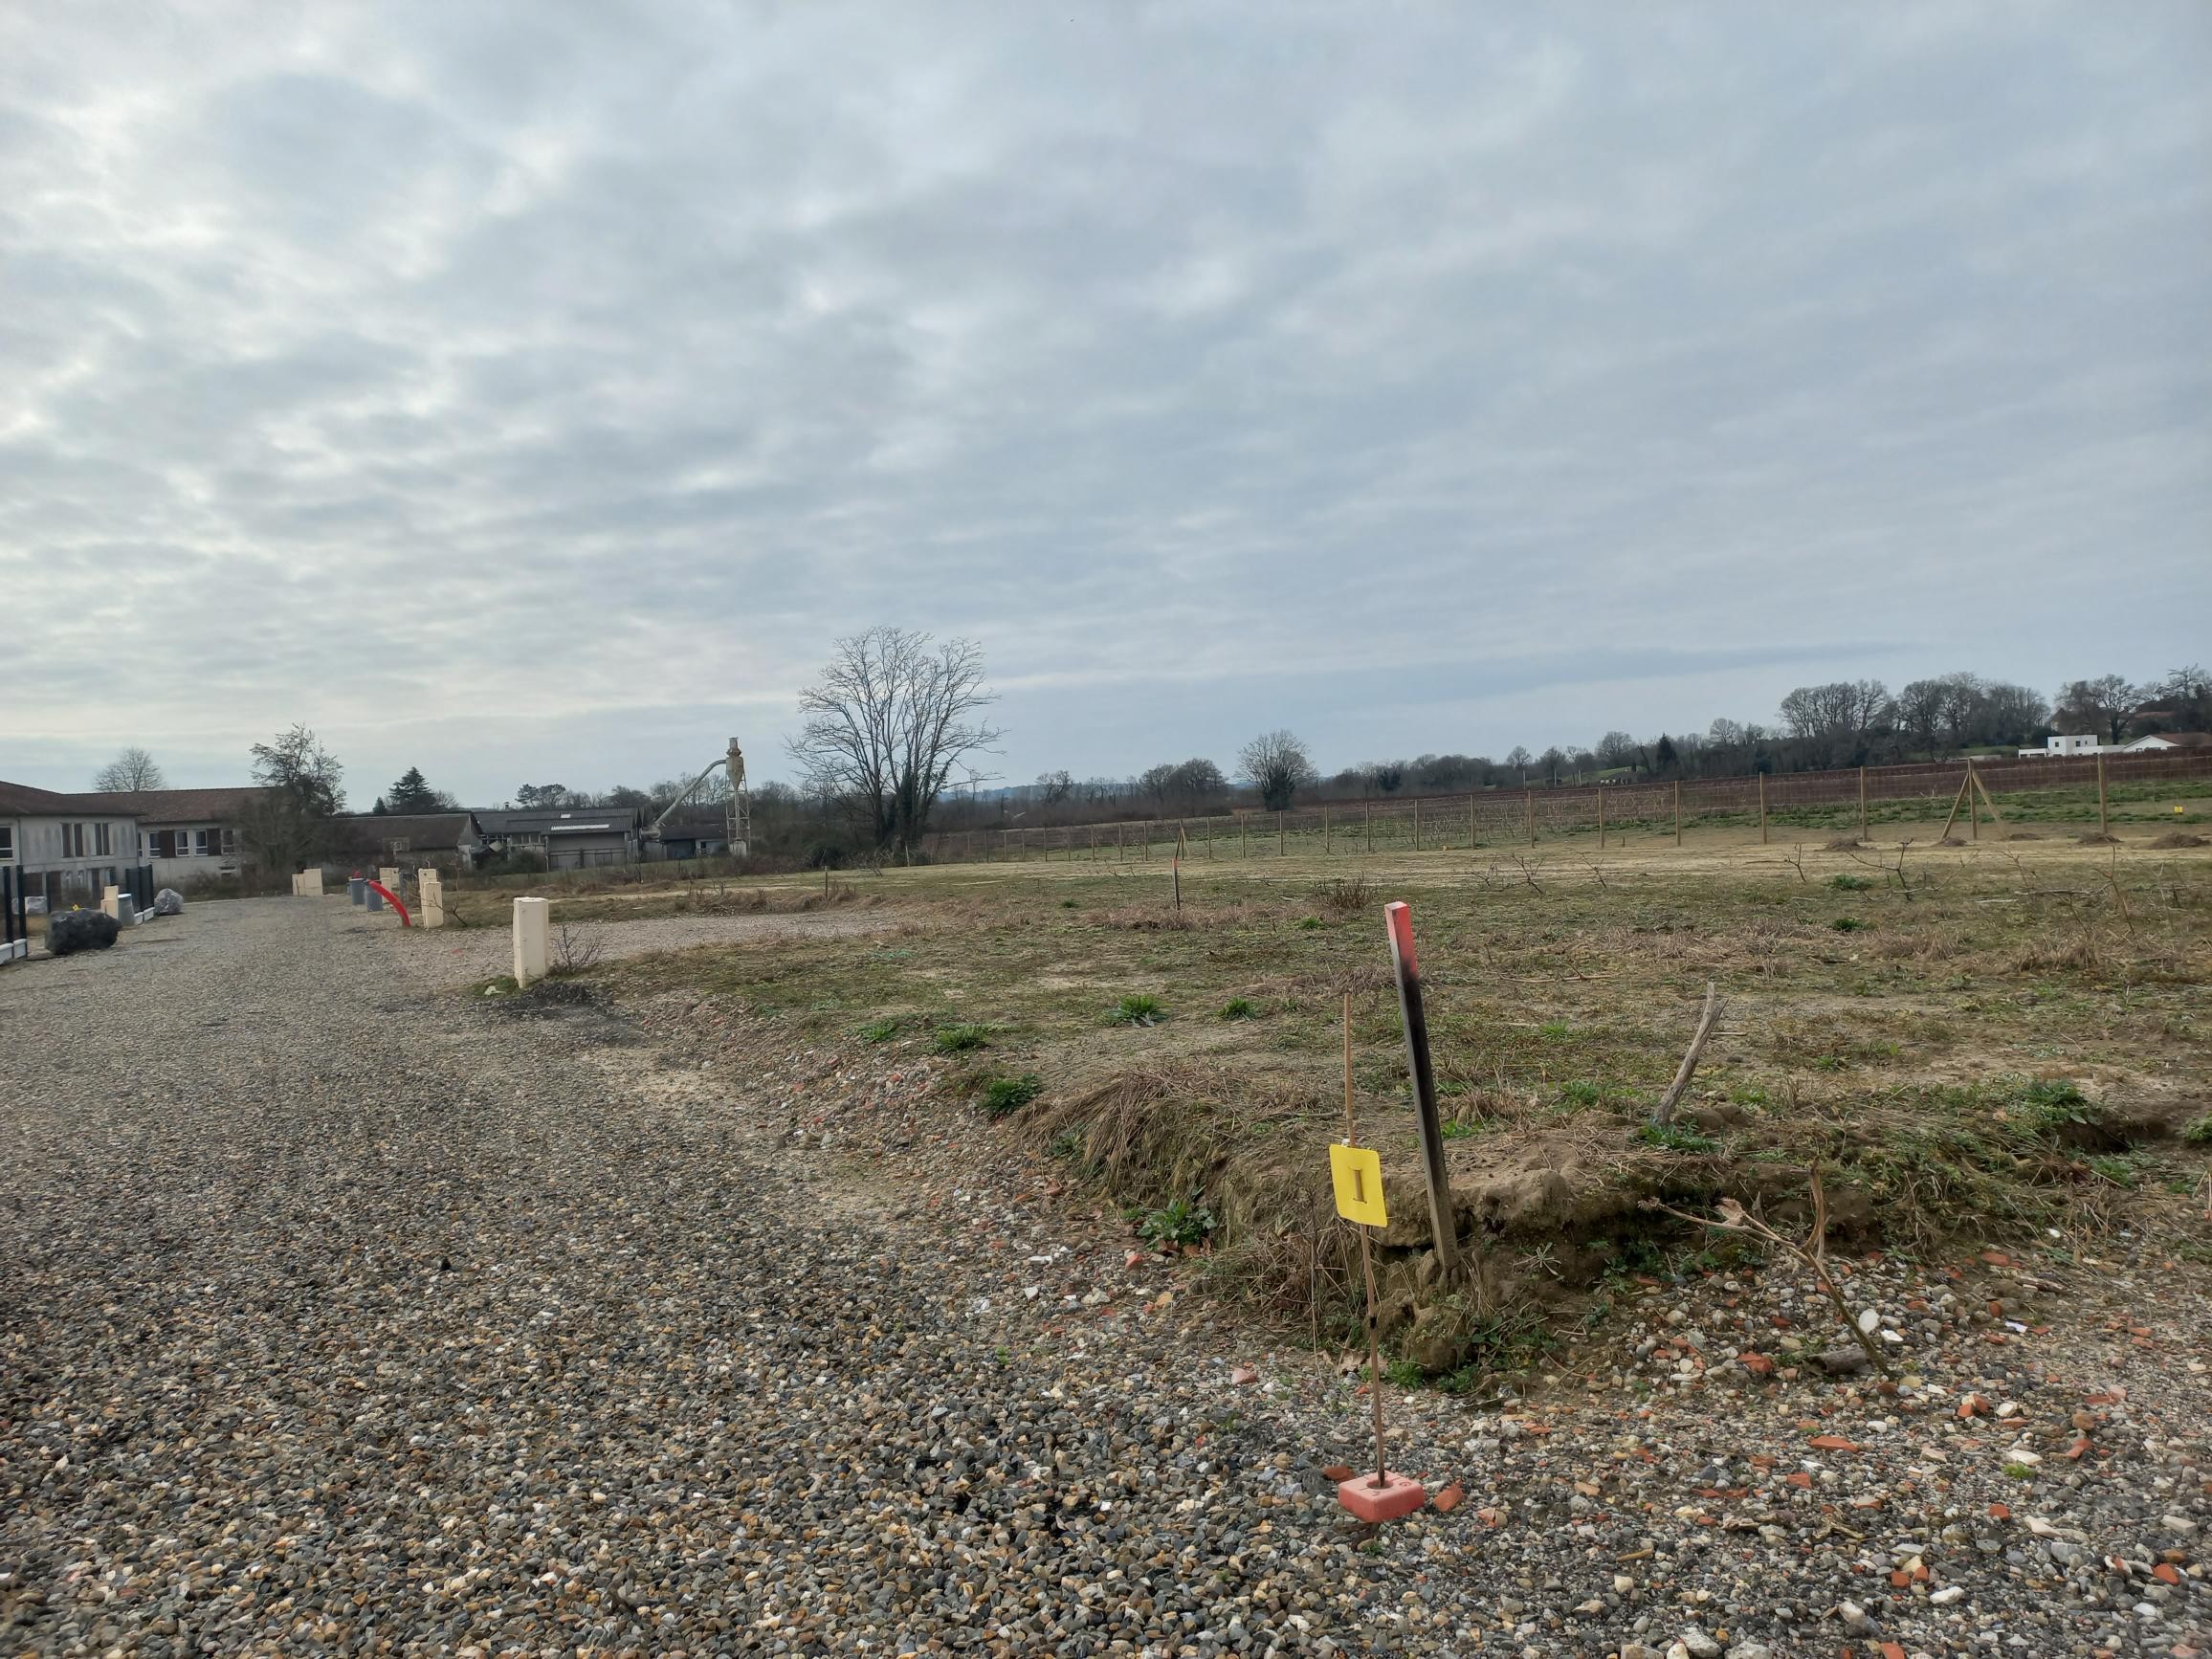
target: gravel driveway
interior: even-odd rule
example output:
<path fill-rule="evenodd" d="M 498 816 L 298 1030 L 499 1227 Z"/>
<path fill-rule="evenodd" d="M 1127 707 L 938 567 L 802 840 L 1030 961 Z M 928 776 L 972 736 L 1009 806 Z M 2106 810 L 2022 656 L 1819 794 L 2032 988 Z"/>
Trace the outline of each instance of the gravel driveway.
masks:
<path fill-rule="evenodd" d="M 453 992 L 464 967 L 343 907 L 268 900 L 197 907 L 107 953 L 0 971 L 0 1121 L 11 1168 L 1 1216 L 0 1651 L 42 1653 L 893 1653 L 918 1648 L 1079 1655 L 1305 1652 L 1733 1653 L 1936 1652 L 2184 1652 L 2205 1598 L 2189 1529 L 2203 1523 L 2201 1421 L 2179 1423 L 2048 1504 L 2073 1554 L 2056 1559 L 2023 1529 L 1981 1540 L 1986 1494 L 2025 1493 L 2000 1474 L 1905 1471 L 1949 1408 L 1900 1433 L 1879 1510 L 1850 1510 L 1790 1479 L 1804 1435 L 1755 1393 L 1687 1396 L 1671 1420 L 1624 1399 L 1490 1417 L 1433 1394 L 1398 1405 L 1420 1468 L 1468 1476 L 1467 1507 L 1398 1524 L 1373 1543 L 1341 1517 L 1314 1465 L 1359 1449 L 1365 1406 L 1308 1356 L 1257 1356 L 1257 1383 L 1229 1369 L 1236 1339 L 1092 1243 L 1022 1193 L 940 1190 L 933 1204 L 852 1184 L 826 1157 L 782 1150 L 784 1116 L 755 1109 L 744 1085 L 650 1045 L 628 1014 L 595 1003 L 478 1003 Z M 2099 1577 L 2104 1550 L 2135 1550 L 2141 1576 Z M 1733 1533 L 1711 1511 L 1757 1505 L 1766 1523 Z M 1814 1410 L 1868 1411 L 1832 1388 Z"/>

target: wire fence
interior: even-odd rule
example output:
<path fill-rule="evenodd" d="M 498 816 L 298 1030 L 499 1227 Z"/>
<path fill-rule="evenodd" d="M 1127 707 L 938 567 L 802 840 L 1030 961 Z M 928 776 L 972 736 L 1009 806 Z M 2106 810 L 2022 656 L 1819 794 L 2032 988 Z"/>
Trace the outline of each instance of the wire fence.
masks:
<path fill-rule="evenodd" d="M 1998 798 L 2012 798 L 2016 815 L 2075 823 L 2148 822 L 2149 797 L 2165 785 L 2212 779 L 2212 750 L 2135 755 L 1958 762 L 1711 779 L 1529 787 L 1319 803 L 1277 812 L 1255 807 L 1210 815 L 1151 817 L 1085 824 L 950 830 L 926 836 L 921 850 L 932 863 L 1057 857 L 1072 859 L 1147 859 L 1183 849 L 1193 857 L 1222 859 L 1397 852 L 1538 844 L 1544 840 L 1673 837 L 1700 829 L 1756 830 L 1764 841 L 1784 830 L 1873 835 L 1882 827 L 1945 820 L 1945 833 L 1978 838 L 1991 820 L 2004 821 Z"/>

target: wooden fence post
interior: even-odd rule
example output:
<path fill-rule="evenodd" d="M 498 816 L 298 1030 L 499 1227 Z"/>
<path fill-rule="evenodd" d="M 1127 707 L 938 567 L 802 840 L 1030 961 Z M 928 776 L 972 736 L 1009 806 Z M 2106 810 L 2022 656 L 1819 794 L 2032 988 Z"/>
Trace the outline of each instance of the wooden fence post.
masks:
<path fill-rule="evenodd" d="M 1859 794 L 1859 840 L 1864 841 L 1869 840 L 1869 822 L 1868 800 L 1867 768 L 1862 764 L 1859 769 L 1858 785 Z"/>
<path fill-rule="evenodd" d="M 1372 856 L 1373 846 L 1371 800 L 1362 799 L 1362 814 L 1363 837 L 1367 853 Z"/>
<path fill-rule="evenodd" d="M 1526 818 L 1526 832 L 1528 845 L 1533 849 L 1536 844 L 1536 824 L 1533 802 L 1533 790 L 1524 790 L 1524 803 Z"/>
<path fill-rule="evenodd" d="M 1674 842 L 1678 849 L 1682 846 L 1681 783 L 1678 778 L 1673 784 L 1673 798 Z"/>
<path fill-rule="evenodd" d="M 1761 844 L 1767 844 L 1769 839 L 1766 779 L 1764 770 L 1758 773 L 1759 821 Z"/>
<path fill-rule="evenodd" d="M 1287 856 L 1286 833 L 1285 821 L 1286 815 L 1283 810 L 1278 810 L 1278 857 Z"/>
<path fill-rule="evenodd" d="M 1606 827 L 1604 786 L 1602 782 L 1597 787 L 1597 822 L 1601 850 L 1606 846 Z"/>
<path fill-rule="evenodd" d="M 1470 829 L 1467 846 L 1471 852 L 1478 840 L 1477 828 L 1477 798 L 1471 791 L 1469 798 L 1470 806 Z"/>
<path fill-rule="evenodd" d="M 1326 857 L 1333 853 L 1333 830 L 1330 810 L 1325 805 L 1323 808 L 1324 839 L 1324 852 Z"/>
<path fill-rule="evenodd" d="M 1970 820 L 1970 840 L 1979 841 L 1980 805 L 1975 790 L 1977 783 L 1973 760 L 1970 755 L 1966 760 L 1967 794 L 1967 803 Z"/>
<path fill-rule="evenodd" d="M 1240 848 L 1240 856 L 1248 861 L 1250 856 L 1249 847 L 1249 815 L 1239 817 Z"/>
<path fill-rule="evenodd" d="M 2099 813 L 2099 835 L 2109 835 L 2109 824 L 2107 802 L 2105 757 L 2101 751 L 2096 755 L 2096 769 Z"/>
<path fill-rule="evenodd" d="M 1422 849 L 1423 838 L 1422 831 L 1422 798 L 1416 797 L 1414 801 L 1413 836 L 1413 851 L 1419 852 Z"/>

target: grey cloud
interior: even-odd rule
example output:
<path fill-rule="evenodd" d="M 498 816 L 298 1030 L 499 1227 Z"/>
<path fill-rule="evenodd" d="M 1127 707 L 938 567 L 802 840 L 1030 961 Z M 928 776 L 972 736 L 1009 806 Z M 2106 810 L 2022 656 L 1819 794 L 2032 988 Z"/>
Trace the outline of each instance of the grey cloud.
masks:
<path fill-rule="evenodd" d="M 2033 680 L 2202 656 L 2188 621 L 2212 611 L 2212 367 L 2201 346 L 2212 287 L 2212 25 L 2198 8 L 1959 5 L 1871 11 L 1701 6 L 1580 20 L 1509 8 L 1016 11 L 835 7 L 349 7 L 217 11 L 188 31 L 87 6 L 1 14 L 0 262 L 0 582 L 33 653 L 0 661 L 9 732 L 55 782 L 126 740 L 217 755 L 296 717 L 346 733 L 358 776 L 439 754 L 472 793 L 504 794 L 521 755 L 561 757 L 571 782 L 674 770 L 702 732 L 741 715 L 769 754 L 794 688 L 837 633 L 887 618 L 981 637 L 1007 685 L 1008 771 L 1117 769 L 1290 722 L 1338 760 L 1385 749 L 1493 748 L 1768 710 L 1799 678 L 1972 667 Z M 195 710 L 164 696 L 180 683 L 220 691 Z M 2128 579 L 2163 585 L 2158 608 L 2131 603 Z"/>

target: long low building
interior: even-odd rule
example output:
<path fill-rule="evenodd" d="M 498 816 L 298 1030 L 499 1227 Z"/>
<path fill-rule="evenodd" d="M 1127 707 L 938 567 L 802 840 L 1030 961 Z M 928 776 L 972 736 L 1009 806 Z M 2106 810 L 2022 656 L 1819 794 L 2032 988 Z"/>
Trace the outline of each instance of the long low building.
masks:
<path fill-rule="evenodd" d="M 14 866 L 30 899 L 50 912 L 76 904 L 89 909 L 99 905 L 105 885 L 122 885 L 126 871 L 140 864 L 140 825 L 135 813 L 116 807 L 107 795 L 59 793 L 0 781 L 0 866 Z M 137 896 L 150 902 L 152 895 Z"/>
<path fill-rule="evenodd" d="M 563 807 L 547 808 L 473 809 L 492 855 L 519 854 L 542 860 L 546 869 L 573 869 L 635 863 L 639 860 L 642 812 L 632 807 Z"/>
<path fill-rule="evenodd" d="M 107 804 L 113 810 L 128 812 L 139 821 L 139 857 L 152 865 L 157 882 L 188 891 L 198 881 L 241 875 L 246 850 L 240 844 L 240 826 L 251 808 L 274 792 L 258 785 L 211 788 L 98 792 L 80 798 Z"/>

